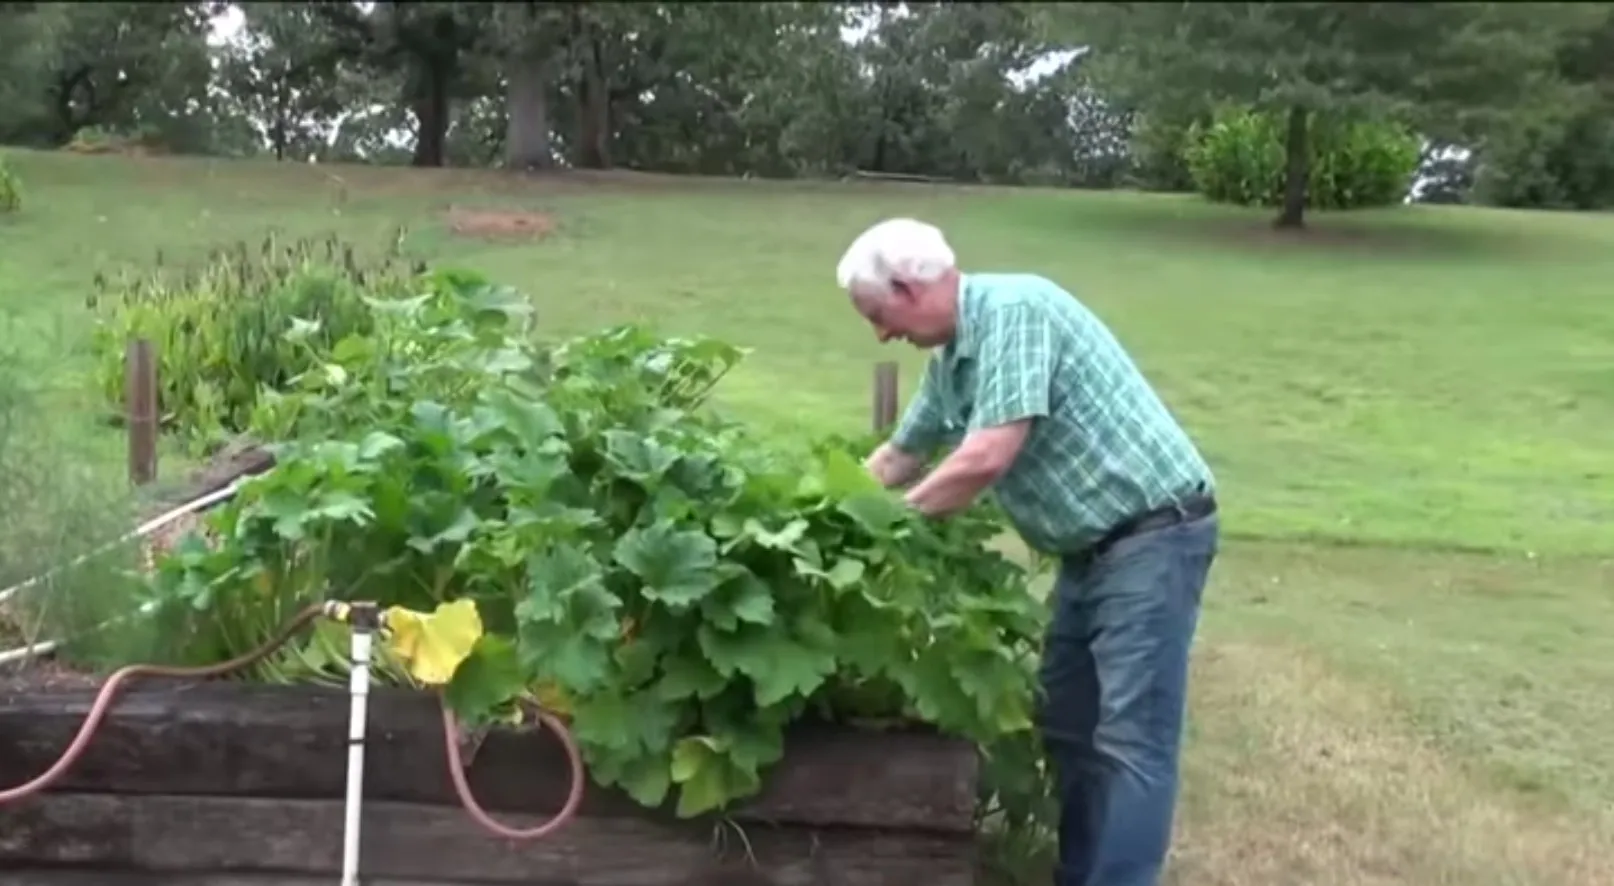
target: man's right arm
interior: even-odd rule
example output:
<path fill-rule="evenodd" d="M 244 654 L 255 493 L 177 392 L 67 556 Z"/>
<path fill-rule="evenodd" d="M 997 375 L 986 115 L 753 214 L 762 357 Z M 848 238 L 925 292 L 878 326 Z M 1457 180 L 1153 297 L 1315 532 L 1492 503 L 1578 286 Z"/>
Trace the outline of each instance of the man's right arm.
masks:
<path fill-rule="evenodd" d="M 886 488 L 903 487 L 917 480 L 923 471 L 926 460 L 943 440 L 943 416 L 934 390 L 933 367 L 928 367 L 922 379 L 920 389 L 905 411 L 890 439 L 875 450 L 864 463 L 869 470 Z"/>

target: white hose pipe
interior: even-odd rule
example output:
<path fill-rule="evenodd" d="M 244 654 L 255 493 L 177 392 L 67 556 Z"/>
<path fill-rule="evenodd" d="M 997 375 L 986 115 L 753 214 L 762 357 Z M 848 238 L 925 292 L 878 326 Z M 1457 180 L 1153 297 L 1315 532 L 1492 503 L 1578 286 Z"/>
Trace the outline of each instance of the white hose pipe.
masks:
<path fill-rule="evenodd" d="M 146 536 L 190 514 L 233 496 L 239 491 L 241 480 L 237 480 L 225 487 L 181 505 L 139 525 L 131 532 L 42 574 L 0 591 L 0 604 L 47 579 L 64 569 L 76 566 L 119 545 L 132 539 Z"/>
<path fill-rule="evenodd" d="M 52 653 L 59 645 L 57 641 L 42 641 L 16 648 L 5 650 L 0 650 L 0 667 L 11 664 L 25 661 Z"/>
<path fill-rule="evenodd" d="M 8 650 L 0 650 L 0 666 L 21 662 L 51 654 L 61 646 L 62 640 L 44 640 Z M 84 634 L 91 634 L 136 617 L 149 614 L 157 608 L 157 601 L 148 601 L 137 608 L 135 612 L 112 618 L 88 629 Z"/>

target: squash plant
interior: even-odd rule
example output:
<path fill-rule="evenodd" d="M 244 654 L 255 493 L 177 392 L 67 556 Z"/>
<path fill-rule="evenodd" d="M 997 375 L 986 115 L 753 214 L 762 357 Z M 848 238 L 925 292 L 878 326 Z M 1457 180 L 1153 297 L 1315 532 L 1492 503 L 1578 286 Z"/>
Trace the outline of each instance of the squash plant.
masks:
<path fill-rule="evenodd" d="M 662 339 L 633 326 L 543 346 L 534 343 L 526 299 L 467 273 L 438 272 L 411 299 L 370 303 L 375 331 L 342 338 L 284 391 L 262 397 L 252 423 L 261 437 L 280 440 L 277 468 L 255 480 L 211 519 L 220 545 L 185 544 L 161 565 L 148 590 L 180 658 L 214 661 L 263 640 L 285 616 L 317 598 L 365 599 L 426 613 L 453 600 L 474 600 L 483 632 L 445 689 L 454 708 L 470 723 L 509 718 L 517 699 L 539 696 L 568 715 L 593 777 L 655 807 L 671 796 L 684 817 L 716 810 L 755 792 L 782 752 L 784 727 L 802 717 L 924 723 L 978 742 L 1003 761 L 1034 761 L 1032 665 L 1043 621 L 1024 570 L 990 547 L 1003 525 L 987 506 L 944 523 L 920 519 L 868 476 L 858 459 L 869 442 L 829 438 L 788 446 L 772 444 L 707 408 L 705 397 L 742 354 L 709 339 Z M 296 648 L 255 676 L 301 680 Z"/>

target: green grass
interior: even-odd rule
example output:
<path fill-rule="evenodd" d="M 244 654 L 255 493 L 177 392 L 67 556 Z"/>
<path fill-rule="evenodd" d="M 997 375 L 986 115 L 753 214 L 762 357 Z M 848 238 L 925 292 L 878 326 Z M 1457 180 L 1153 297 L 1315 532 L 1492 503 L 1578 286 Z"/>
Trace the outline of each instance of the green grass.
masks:
<path fill-rule="evenodd" d="M 1275 236 L 1263 214 L 1216 208 L 1182 197 L 860 184 L 750 183 L 622 175 L 533 180 L 483 173 L 12 154 L 32 198 L 21 216 L 0 222 L 0 306 L 16 318 L 8 331 L 52 383 L 64 426 L 78 429 L 115 470 L 121 441 L 92 423 L 83 389 L 84 293 L 96 268 L 185 259 L 271 229 L 378 242 L 404 224 L 411 252 L 480 270 L 531 293 L 545 324 L 561 333 L 632 318 L 722 337 L 755 350 L 721 395 L 728 405 L 782 435 L 801 428 L 856 430 L 867 423 L 871 364 L 899 358 L 910 393 L 924 355 L 878 345 L 835 288 L 831 272 L 841 250 L 862 227 L 890 214 L 913 214 L 944 226 L 968 268 L 1034 270 L 1063 283 L 1105 317 L 1207 452 L 1218 472 L 1229 540 L 1214 577 L 1199 656 L 1178 871 L 1184 883 L 1604 884 L 1614 876 L 1614 565 L 1614 462 L 1606 453 L 1614 422 L 1614 217 L 1425 207 L 1317 219 L 1305 238 Z M 558 219 L 557 232 L 537 243 L 457 237 L 443 221 L 448 207 L 542 210 Z"/>

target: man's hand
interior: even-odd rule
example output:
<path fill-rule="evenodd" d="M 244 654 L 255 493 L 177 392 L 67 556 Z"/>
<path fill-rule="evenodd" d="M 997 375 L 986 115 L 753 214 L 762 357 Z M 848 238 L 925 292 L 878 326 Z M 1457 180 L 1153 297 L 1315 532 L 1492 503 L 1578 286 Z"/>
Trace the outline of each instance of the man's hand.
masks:
<path fill-rule="evenodd" d="M 906 452 L 888 442 L 880 446 L 865 460 L 864 465 L 875 478 L 886 488 L 904 487 L 918 478 L 923 469 L 923 462 L 920 457 Z"/>

